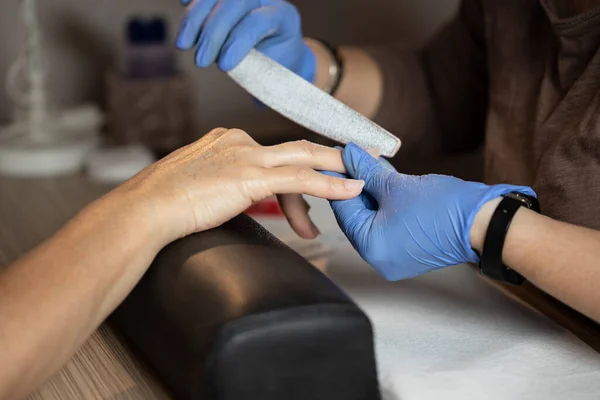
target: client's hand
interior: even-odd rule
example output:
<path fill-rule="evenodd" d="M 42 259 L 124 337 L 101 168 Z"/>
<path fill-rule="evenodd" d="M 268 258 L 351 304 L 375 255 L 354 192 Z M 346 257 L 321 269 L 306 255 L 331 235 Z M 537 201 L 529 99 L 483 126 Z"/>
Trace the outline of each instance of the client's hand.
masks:
<path fill-rule="evenodd" d="M 345 173 L 340 150 L 317 145 L 305 141 L 288 143 L 270 147 L 262 147 L 241 130 L 215 129 L 197 142 L 182 148 L 146 169 L 117 189 L 113 195 L 124 194 L 127 199 L 148 209 L 148 214 L 164 244 L 186 235 L 218 226 L 242 212 L 252 204 L 275 194 L 306 194 L 318 197 L 337 200 L 354 198 L 359 194 L 365 182 L 320 174 L 317 170 L 330 170 Z M 292 207 L 286 207 L 292 213 L 296 204 L 301 208 L 300 215 L 306 211 L 302 202 L 293 202 Z"/>
<path fill-rule="evenodd" d="M 388 165 L 378 161 L 356 145 L 350 144 L 343 151 L 343 161 L 350 177 L 366 181 L 364 191 L 359 197 L 348 200 L 331 202 L 338 223 L 360 255 L 388 280 L 398 280 L 413 277 L 436 269 L 459 264 L 478 261 L 478 256 L 472 249 L 470 233 L 476 214 L 485 203 L 505 194 L 516 191 L 531 195 L 533 191 L 529 188 L 506 185 L 487 186 L 481 183 L 467 182 L 452 177 L 439 175 L 411 176 L 398 173 Z"/>

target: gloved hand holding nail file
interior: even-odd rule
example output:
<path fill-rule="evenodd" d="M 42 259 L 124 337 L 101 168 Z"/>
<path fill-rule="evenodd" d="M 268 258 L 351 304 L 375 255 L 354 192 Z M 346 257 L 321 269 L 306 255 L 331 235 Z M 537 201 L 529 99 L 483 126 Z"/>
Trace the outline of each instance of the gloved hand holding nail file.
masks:
<path fill-rule="evenodd" d="M 401 143 L 399 139 L 373 122 L 266 56 L 253 49 L 249 54 L 234 68 L 228 72 L 229 76 L 252 95 L 269 107 L 302 126 L 328 138 L 346 144 L 352 142 L 364 148 L 379 149 L 382 156 L 393 157 L 399 150 Z"/>
<path fill-rule="evenodd" d="M 215 64 L 262 103 L 302 126 L 331 139 L 345 144 L 353 142 L 366 148 L 379 149 L 382 155 L 392 157 L 398 150 L 401 144 L 398 139 L 363 116 L 311 84 L 315 78 L 316 61 L 315 56 L 304 40 L 301 28 L 301 18 L 296 8 L 290 2 L 279 0 L 253 0 L 241 2 L 234 0 L 181 0 L 187 9 L 177 37 L 177 47 L 182 50 L 196 49 L 195 64 L 200 67 L 208 67 Z"/>

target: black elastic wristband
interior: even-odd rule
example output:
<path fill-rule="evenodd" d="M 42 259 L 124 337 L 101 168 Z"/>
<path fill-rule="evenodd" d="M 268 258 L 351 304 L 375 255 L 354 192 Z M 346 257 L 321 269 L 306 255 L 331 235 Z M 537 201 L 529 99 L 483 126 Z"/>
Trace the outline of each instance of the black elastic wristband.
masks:
<path fill-rule="evenodd" d="M 327 42 L 322 40 L 318 40 L 318 42 L 328 49 L 333 57 L 336 63 L 338 68 L 338 72 L 335 80 L 332 85 L 329 93 L 331 96 L 335 96 L 340 86 L 343 79 L 344 73 L 344 64 L 343 60 L 340 55 L 338 49 L 334 46 Z"/>
<path fill-rule="evenodd" d="M 516 199 L 509 197 L 504 197 L 497 207 L 490 221 L 484 242 L 483 251 L 480 260 L 479 268 L 482 275 L 495 280 L 508 283 L 514 285 L 520 285 L 525 281 L 524 277 L 517 272 L 505 266 L 502 261 L 502 255 L 507 233 L 516 212 L 522 207 L 526 207 L 525 203 Z"/>

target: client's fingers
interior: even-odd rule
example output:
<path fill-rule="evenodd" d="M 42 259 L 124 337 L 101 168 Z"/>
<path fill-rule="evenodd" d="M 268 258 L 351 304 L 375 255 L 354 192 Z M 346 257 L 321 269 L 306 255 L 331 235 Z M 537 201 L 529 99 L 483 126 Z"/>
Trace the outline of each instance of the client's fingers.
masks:
<path fill-rule="evenodd" d="M 258 165 L 267 168 L 272 168 L 286 166 L 305 166 L 317 170 L 323 170 L 344 173 L 346 172 L 342 158 L 342 152 L 340 148 L 332 148 L 325 146 L 316 144 L 302 139 L 301 141 L 289 142 L 278 145 L 258 148 L 246 154 L 246 162 L 252 165 Z M 375 157 L 379 156 L 378 150 L 367 150 L 367 152 Z"/>
<path fill-rule="evenodd" d="M 293 167 L 287 166 L 268 169 L 264 169 L 261 174 L 269 190 L 273 194 L 306 194 L 321 198 L 333 200 L 348 199 L 358 196 L 361 192 L 365 181 L 327 176 L 307 167 Z"/>
<path fill-rule="evenodd" d="M 308 211 L 309 211 L 310 207 L 303 197 L 298 194 L 284 194 L 282 195 L 278 195 L 279 204 L 291 227 L 300 237 L 307 239 L 312 239 L 318 236 L 320 232 L 310 218 Z"/>
<path fill-rule="evenodd" d="M 254 165 L 259 165 L 266 168 L 273 168 L 285 166 L 305 166 L 313 169 L 334 171 L 343 173 L 345 170 L 340 150 L 312 143 L 308 141 L 300 141 L 284 143 L 279 145 L 263 147 L 247 154 L 248 161 Z"/>

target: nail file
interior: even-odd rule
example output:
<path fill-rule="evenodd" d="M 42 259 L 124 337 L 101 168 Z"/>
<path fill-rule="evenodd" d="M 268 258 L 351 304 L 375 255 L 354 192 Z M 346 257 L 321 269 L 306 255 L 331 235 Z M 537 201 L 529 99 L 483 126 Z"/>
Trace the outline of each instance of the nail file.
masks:
<path fill-rule="evenodd" d="M 252 50 L 237 66 L 228 73 L 231 78 L 253 96 L 272 109 L 298 124 L 312 131 L 335 141 L 345 144 L 353 142 L 364 148 L 379 149 L 382 156 L 391 157 L 397 153 L 401 145 L 401 141 L 389 132 L 302 78 L 256 50 Z"/>

